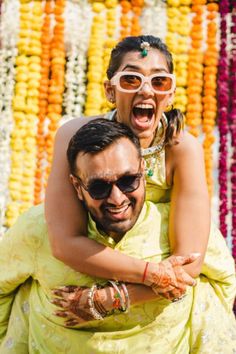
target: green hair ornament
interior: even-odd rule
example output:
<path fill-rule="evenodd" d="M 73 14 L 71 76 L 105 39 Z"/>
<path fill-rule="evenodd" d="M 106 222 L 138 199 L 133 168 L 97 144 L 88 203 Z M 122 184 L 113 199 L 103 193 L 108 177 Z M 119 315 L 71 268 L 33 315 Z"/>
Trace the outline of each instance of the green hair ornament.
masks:
<path fill-rule="evenodd" d="M 143 41 L 140 46 L 142 51 L 141 50 L 141 55 L 142 57 L 146 57 L 148 55 L 148 51 L 150 48 L 150 44 L 148 42 L 144 41 Z"/>

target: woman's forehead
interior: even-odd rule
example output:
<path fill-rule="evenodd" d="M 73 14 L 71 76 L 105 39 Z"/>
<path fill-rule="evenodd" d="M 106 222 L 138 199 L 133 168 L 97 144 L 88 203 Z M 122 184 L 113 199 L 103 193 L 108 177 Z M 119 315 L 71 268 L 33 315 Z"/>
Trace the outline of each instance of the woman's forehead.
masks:
<path fill-rule="evenodd" d="M 169 72 L 169 71 L 165 55 L 158 50 L 153 48 L 152 48 L 148 51 L 148 55 L 146 57 L 142 57 L 141 55 L 141 51 L 134 51 L 126 53 L 123 57 L 121 64 L 119 68 L 119 71 L 128 70 L 140 71 L 148 69 L 149 70 L 154 72 L 159 71 L 164 71 Z"/>

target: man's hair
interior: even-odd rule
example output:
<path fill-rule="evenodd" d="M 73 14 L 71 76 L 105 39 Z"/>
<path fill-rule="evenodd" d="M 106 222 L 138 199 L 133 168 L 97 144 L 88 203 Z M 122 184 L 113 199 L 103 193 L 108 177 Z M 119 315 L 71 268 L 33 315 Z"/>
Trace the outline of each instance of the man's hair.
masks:
<path fill-rule="evenodd" d="M 76 159 L 77 155 L 81 152 L 85 154 L 87 153 L 94 154 L 98 153 L 104 150 L 122 138 L 126 138 L 136 147 L 138 156 L 141 158 L 141 151 L 139 139 L 135 135 L 130 128 L 125 125 L 124 124 L 102 118 L 98 118 L 87 123 L 78 130 L 71 139 L 68 146 L 67 153 L 67 158 L 69 163 L 70 169 L 72 174 L 76 174 Z M 124 155 L 124 159 L 126 158 Z"/>

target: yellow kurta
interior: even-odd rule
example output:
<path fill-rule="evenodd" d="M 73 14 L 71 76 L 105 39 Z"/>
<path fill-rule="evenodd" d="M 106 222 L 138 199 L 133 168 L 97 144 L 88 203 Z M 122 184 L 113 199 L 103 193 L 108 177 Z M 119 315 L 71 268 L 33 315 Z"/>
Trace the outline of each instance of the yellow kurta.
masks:
<path fill-rule="evenodd" d="M 93 321 L 75 328 L 64 328 L 63 319 L 52 315 L 56 308 L 50 301 L 52 297 L 51 289 L 64 285 L 73 285 L 90 286 L 98 280 L 74 271 L 51 255 L 42 205 L 31 209 L 20 218 L 0 243 L 0 336 L 3 340 L 0 349 L 1 354 L 9 353 L 20 354 L 32 353 L 49 354 L 86 354 L 111 353 L 140 354 L 149 353 L 156 354 L 221 353 L 228 354 L 236 352 L 236 326 L 232 308 L 236 287 L 235 283 L 234 262 L 227 248 L 224 240 L 216 228 L 212 226 L 206 257 L 201 276 L 199 277 L 195 288 L 188 287 L 187 295 L 181 302 L 171 303 L 164 299 L 151 301 L 141 305 L 132 306 L 128 314 L 113 315 L 101 321 Z M 169 202 L 155 204 L 146 202 L 135 227 L 125 235 L 117 245 L 113 239 L 99 235 L 91 219 L 89 225 L 89 237 L 131 256 L 157 262 L 169 256 L 168 228 Z M 162 169 L 162 174 L 158 174 L 161 169 L 156 169 L 154 176 L 148 180 L 147 198 L 157 201 L 168 201 L 168 187 L 164 185 L 165 176 Z M 164 154 L 160 154 L 159 164 L 163 163 Z M 17 286 L 24 283 L 18 290 Z M 7 330 L 9 315 L 10 319 Z"/>

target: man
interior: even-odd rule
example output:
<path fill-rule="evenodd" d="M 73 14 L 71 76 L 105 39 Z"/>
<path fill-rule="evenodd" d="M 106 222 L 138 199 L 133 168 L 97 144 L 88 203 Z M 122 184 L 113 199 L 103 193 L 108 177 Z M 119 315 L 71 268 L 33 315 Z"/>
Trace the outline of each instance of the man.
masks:
<path fill-rule="evenodd" d="M 33 208 L 23 215 L 2 241 L 0 249 L 0 302 L 1 306 L 0 319 L 1 334 L 4 339 L 0 348 L 1 353 L 67 353 L 158 353 L 189 353 L 191 311 L 193 304 L 193 294 L 198 299 L 198 294 L 193 293 L 193 288 L 188 288 L 186 297 L 180 302 L 172 303 L 165 299 L 155 300 L 155 294 L 145 298 L 154 300 L 131 307 L 129 312 L 106 317 L 101 321 L 91 320 L 81 324 L 76 329 L 64 327 L 63 319 L 54 315 L 56 308 L 51 302 L 52 289 L 65 285 L 73 285 L 89 287 L 93 284 L 103 281 L 77 273 L 53 257 L 50 250 L 42 205 Z M 96 120 L 83 127 L 73 138 L 68 151 L 68 155 L 72 174 L 71 178 L 79 196 L 90 213 L 89 236 L 126 254 L 158 262 L 164 257 L 168 256 L 168 243 L 166 230 L 161 231 L 162 224 L 168 217 L 168 213 L 162 211 L 167 207 L 162 205 L 156 206 L 151 203 L 144 203 L 145 185 L 142 172 L 144 168 L 137 140 L 129 129 L 117 123 L 104 120 Z M 210 296 L 215 296 L 213 288 L 206 280 L 200 286 L 208 286 Z M 223 323 L 229 315 L 226 310 L 221 310 Z M 225 327 L 229 337 L 230 329 L 231 318 Z M 231 268 L 227 274 L 227 280 L 234 275 Z M 233 340 L 229 340 L 228 347 L 233 347 Z M 178 263 L 183 264 L 187 258 Z M 226 285 L 230 288 L 230 280 Z M 191 285 L 191 278 L 187 281 Z M 194 326 L 198 328 L 199 322 Z"/>

